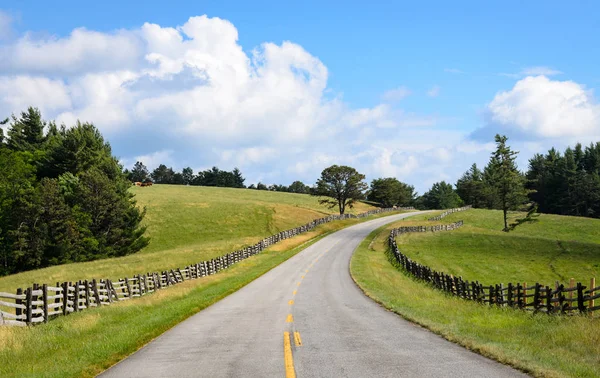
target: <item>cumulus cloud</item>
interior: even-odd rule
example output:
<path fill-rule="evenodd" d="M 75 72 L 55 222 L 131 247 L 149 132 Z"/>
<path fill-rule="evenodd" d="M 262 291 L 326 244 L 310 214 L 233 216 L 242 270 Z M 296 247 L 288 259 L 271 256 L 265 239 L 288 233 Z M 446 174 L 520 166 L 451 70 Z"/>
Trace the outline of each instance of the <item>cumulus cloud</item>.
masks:
<path fill-rule="evenodd" d="M 69 126 L 77 120 L 93 122 L 99 127 L 125 166 L 130 168 L 138 160 L 152 169 L 162 163 L 177 169 L 190 166 L 197 170 L 216 165 L 223 169 L 241 168 L 249 182 L 286 183 L 299 179 L 312 184 L 324 167 L 333 164 L 351 164 L 372 179 L 381 175 L 396 176 L 420 188 L 428 182 L 462 171 L 462 158 L 467 168 L 474 154 L 459 152 L 453 145 L 464 139 L 464 133 L 438 127 L 444 121 L 438 116 L 416 113 L 400 109 L 394 103 L 411 94 L 407 87 L 395 88 L 382 95 L 383 103 L 371 107 L 353 108 L 342 101 L 342 95 L 328 93 L 327 84 L 329 73 L 324 63 L 297 44 L 287 41 L 280 44 L 265 43 L 245 51 L 238 42 L 238 30 L 231 22 L 215 17 L 190 17 L 183 25 L 173 27 L 147 23 L 138 28 L 104 33 L 78 27 L 66 36 L 37 37 L 36 33 L 27 33 L 0 44 L 0 114 L 18 113 L 30 105 L 40 107 L 46 119 L 54 119 Z"/>
<path fill-rule="evenodd" d="M 517 82 L 511 90 L 498 93 L 487 106 L 488 116 L 488 121 L 492 127 L 516 131 L 524 136 L 547 138 L 565 138 L 577 139 L 600 135 L 600 107 L 592 93 L 582 85 L 572 81 L 560 81 L 552 80 L 544 76 L 526 77 Z"/>

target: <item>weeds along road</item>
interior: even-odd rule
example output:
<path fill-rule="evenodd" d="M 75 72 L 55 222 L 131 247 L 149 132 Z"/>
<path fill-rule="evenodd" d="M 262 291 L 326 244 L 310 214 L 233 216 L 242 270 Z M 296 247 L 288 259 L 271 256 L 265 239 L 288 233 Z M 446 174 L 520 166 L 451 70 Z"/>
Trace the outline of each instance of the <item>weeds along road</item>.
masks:
<path fill-rule="evenodd" d="M 353 281 L 349 273 L 349 261 L 354 250 L 369 233 L 383 225 L 415 214 L 394 215 L 373 220 L 347 228 L 327 236 L 243 288 L 179 324 L 101 375 L 105 377 L 397 377 L 509 377 L 522 376 L 520 372 L 492 361 L 447 341 L 436 335 L 415 325 L 384 309 L 363 294 Z"/>

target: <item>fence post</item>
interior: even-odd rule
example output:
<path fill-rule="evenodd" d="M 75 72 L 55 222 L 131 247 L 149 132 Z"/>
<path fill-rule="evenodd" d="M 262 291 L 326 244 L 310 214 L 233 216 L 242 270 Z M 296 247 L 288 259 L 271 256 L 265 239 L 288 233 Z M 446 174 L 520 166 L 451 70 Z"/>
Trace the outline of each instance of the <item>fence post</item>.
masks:
<path fill-rule="evenodd" d="M 548 314 L 552 313 L 553 309 L 552 300 L 552 292 L 549 286 L 546 286 L 546 310 Z"/>
<path fill-rule="evenodd" d="M 514 303 L 513 298 L 513 291 L 514 289 L 512 283 L 508 283 L 508 288 L 507 297 L 508 305 L 509 307 L 513 307 Z"/>
<path fill-rule="evenodd" d="M 85 293 L 85 297 L 86 309 L 89 309 L 90 307 L 89 289 L 89 284 L 88 280 L 85 280 L 84 283 Z"/>
<path fill-rule="evenodd" d="M 525 308 L 526 310 L 527 304 L 527 284 L 525 281 L 523 284 L 523 308 Z"/>
<path fill-rule="evenodd" d="M 63 306 L 62 311 L 63 309 L 63 315 L 67 315 L 68 313 L 68 291 L 69 287 L 68 282 L 63 282 L 61 286 L 63 290 Z"/>
<path fill-rule="evenodd" d="M 590 293 L 590 297 L 588 309 L 591 311 L 595 304 L 595 300 L 593 299 L 594 293 L 593 289 L 594 290 L 596 286 L 595 276 L 594 278 L 591 278 L 590 283 L 590 287 L 589 289 Z"/>
<path fill-rule="evenodd" d="M 15 310 L 15 312 L 17 316 L 21 316 L 23 313 L 23 312 L 22 308 L 18 308 L 18 306 Z M 23 289 L 21 288 L 17 288 L 16 293 L 16 295 L 20 295 L 19 296 L 23 294 Z M 21 299 L 16 299 L 15 302 L 17 305 L 21 305 L 23 304 L 23 300 Z"/>
<path fill-rule="evenodd" d="M 47 323 L 48 321 L 48 286 L 47 284 L 43 284 L 42 289 L 43 309 L 44 322 Z"/>
<path fill-rule="evenodd" d="M 584 298 L 584 294 L 583 291 L 585 287 L 579 282 L 577 284 L 577 295 L 578 309 L 580 312 L 581 313 L 585 312 Z"/>
<path fill-rule="evenodd" d="M 571 290 L 569 292 L 569 311 L 572 311 L 573 307 L 573 291 Z M 569 289 L 572 289 L 575 287 L 575 282 L 574 278 L 571 278 L 569 284 Z"/>
<path fill-rule="evenodd" d="M 79 310 L 79 282 L 75 281 L 74 284 L 74 290 L 75 288 L 74 295 L 74 312 L 80 311 Z"/>
<path fill-rule="evenodd" d="M 38 296 L 35 294 L 34 293 L 39 290 L 40 290 L 39 284 L 35 283 L 34 282 L 32 289 L 31 301 L 32 317 L 33 319 L 33 311 L 36 310 L 37 310 L 38 306 L 32 303 L 38 301 Z"/>
<path fill-rule="evenodd" d="M 93 294 L 95 298 L 96 302 L 96 306 L 99 307 L 101 306 L 101 301 L 99 293 L 96 279 L 93 279 L 92 282 L 92 286 Z"/>
<path fill-rule="evenodd" d="M 132 296 L 131 286 L 130 285 L 129 280 L 126 276 L 125 279 L 126 289 L 128 294 L 128 298 L 131 298 Z"/>
<path fill-rule="evenodd" d="M 26 300 L 25 298 L 26 304 L 26 322 L 27 324 L 31 324 L 32 318 L 32 289 L 33 288 L 29 287 L 26 290 Z"/>

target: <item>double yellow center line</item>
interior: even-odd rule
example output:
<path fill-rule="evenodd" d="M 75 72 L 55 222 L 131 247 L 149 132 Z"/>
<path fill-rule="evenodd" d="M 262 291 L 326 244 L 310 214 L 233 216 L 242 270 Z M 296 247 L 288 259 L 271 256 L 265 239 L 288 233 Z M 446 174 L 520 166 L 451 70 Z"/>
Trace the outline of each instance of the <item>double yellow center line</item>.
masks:
<path fill-rule="evenodd" d="M 296 378 L 292 350 L 291 337 L 290 332 L 284 332 L 284 361 L 286 374 L 286 378 Z M 293 333 L 293 338 L 295 346 L 298 347 L 302 346 L 302 341 L 299 332 L 295 331 Z M 293 323 L 294 321 L 293 316 L 290 312 L 286 318 L 286 323 Z M 295 303 L 293 299 L 288 300 L 288 305 L 292 306 Z M 309 268 L 318 260 L 322 255 L 314 260 L 309 266 Z M 292 294 L 294 297 L 297 293 L 297 290 L 294 290 Z M 305 278 L 305 275 L 301 275 L 301 280 Z M 297 284 L 297 286 L 300 286 L 301 282 L 300 280 Z M 305 274 L 309 272 L 309 269 L 306 269 Z"/>

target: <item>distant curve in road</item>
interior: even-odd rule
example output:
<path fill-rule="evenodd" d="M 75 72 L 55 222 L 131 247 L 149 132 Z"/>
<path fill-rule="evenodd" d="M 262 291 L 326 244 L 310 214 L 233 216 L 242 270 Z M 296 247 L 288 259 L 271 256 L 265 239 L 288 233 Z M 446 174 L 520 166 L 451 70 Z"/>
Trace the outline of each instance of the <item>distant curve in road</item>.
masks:
<path fill-rule="evenodd" d="M 381 307 L 363 294 L 353 281 L 349 273 L 349 264 L 352 254 L 362 240 L 378 227 L 415 214 L 409 213 L 384 217 L 352 226 L 327 236 L 236 292 L 189 318 L 163 334 L 130 356 L 103 373 L 101 377 L 381 377 L 518 377 L 524 374 L 467 350 L 405 320 Z"/>

